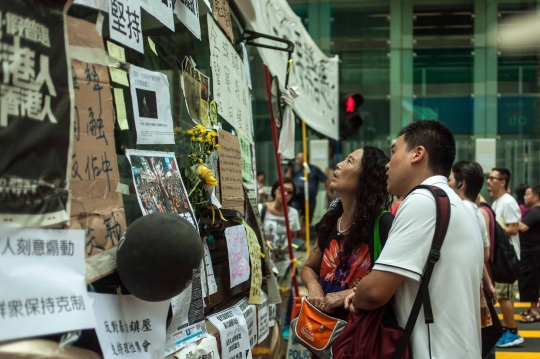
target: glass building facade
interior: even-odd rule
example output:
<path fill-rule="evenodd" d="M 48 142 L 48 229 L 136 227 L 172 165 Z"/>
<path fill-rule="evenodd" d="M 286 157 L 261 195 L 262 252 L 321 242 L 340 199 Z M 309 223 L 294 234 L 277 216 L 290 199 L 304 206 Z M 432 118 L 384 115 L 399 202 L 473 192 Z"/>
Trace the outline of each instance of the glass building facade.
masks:
<path fill-rule="evenodd" d="M 495 0 L 338 0 L 329 2 L 316 0 L 288 0 L 291 6 L 321 49 L 329 55 L 337 54 L 340 58 L 340 92 L 360 92 L 366 101 L 359 111 L 364 122 L 357 135 L 341 143 L 342 155 L 366 144 L 372 144 L 387 150 L 401 128 L 412 121 L 424 119 L 436 119 L 448 125 L 456 135 L 458 150 L 457 159 L 474 159 L 476 138 L 497 138 L 497 166 L 509 168 L 513 172 L 512 187 L 522 182 L 533 183 L 540 181 L 540 131 L 538 118 L 540 113 L 540 45 L 508 50 L 500 47 L 500 33 L 514 24 L 507 24 L 512 18 L 536 11 L 540 8 L 540 1 Z M 263 135 L 257 144 L 259 151 L 257 157 L 264 158 L 270 147 Z"/>

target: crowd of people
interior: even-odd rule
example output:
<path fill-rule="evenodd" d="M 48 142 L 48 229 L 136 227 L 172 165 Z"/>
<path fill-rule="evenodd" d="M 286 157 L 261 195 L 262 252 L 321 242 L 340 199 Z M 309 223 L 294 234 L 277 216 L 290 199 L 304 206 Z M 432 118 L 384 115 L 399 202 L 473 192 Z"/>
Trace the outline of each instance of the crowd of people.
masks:
<path fill-rule="evenodd" d="M 417 188 L 420 184 L 439 187 L 449 199 L 451 211 L 447 233 L 429 283 L 429 291 L 434 321 L 430 322 L 421 310 L 409 344 L 415 358 L 494 358 L 495 347 L 510 347 L 522 344 L 524 340 L 519 334 L 514 317 L 514 283 L 495 283 L 491 270 L 499 228 L 507 234 L 506 238 L 520 260 L 518 277 L 520 301 L 530 302 L 530 308 L 523 313 L 522 323 L 539 322 L 538 298 L 540 290 L 540 185 L 520 186 L 516 199 L 509 192 L 512 173 L 506 168 L 494 168 L 487 177 L 482 167 L 474 161 L 455 161 L 455 140 L 450 130 L 439 121 L 416 121 L 404 128 L 393 145 L 390 159 L 379 149 L 367 146 L 352 153 L 339 163 L 329 179 L 329 187 L 336 195 L 336 200 L 317 225 L 317 240 L 301 272 L 302 281 L 308 291 L 308 300 L 324 312 L 346 320 L 359 311 L 373 310 L 391 303 L 397 324 L 404 329 L 421 284 L 437 221 L 436 200 L 427 189 Z M 381 242 L 383 248 L 378 258 L 374 251 L 374 237 Z M 504 317 L 501 323 L 493 307 L 498 301 Z M 479 194 L 485 184 L 489 193 L 489 202 Z M 293 194 L 294 187 L 288 182 L 287 193 Z M 296 219 L 299 213 L 293 210 L 293 215 Z"/>

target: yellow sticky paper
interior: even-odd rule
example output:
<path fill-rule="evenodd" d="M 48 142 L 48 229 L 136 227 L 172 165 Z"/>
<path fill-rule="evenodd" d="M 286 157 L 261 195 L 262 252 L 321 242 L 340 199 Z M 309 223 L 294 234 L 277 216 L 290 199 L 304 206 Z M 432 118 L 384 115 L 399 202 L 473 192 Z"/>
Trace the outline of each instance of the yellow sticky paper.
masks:
<path fill-rule="evenodd" d="M 255 304 L 260 305 L 263 301 L 261 290 L 262 282 L 262 276 L 261 259 L 260 255 L 261 251 L 261 248 L 259 244 L 255 233 L 251 227 L 244 222 L 244 226 L 246 230 L 250 258 L 251 264 L 251 284 L 250 289 L 249 304 Z"/>
<path fill-rule="evenodd" d="M 127 72 L 123 70 L 115 68 L 116 67 L 109 67 L 110 76 L 112 81 L 125 86 L 129 87 L 129 82 L 127 74 Z"/>
<path fill-rule="evenodd" d="M 114 88 L 114 94 L 116 109 L 116 114 L 118 123 L 121 130 L 129 130 L 129 126 L 128 124 L 125 103 L 123 89 L 119 88 Z"/>
<path fill-rule="evenodd" d="M 122 62 L 126 62 L 125 55 L 125 49 L 109 41 L 107 41 L 107 48 L 110 56 L 117 59 Z"/>
<path fill-rule="evenodd" d="M 218 124 L 217 109 L 217 105 L 214 99 L 210 103 L 210 119 L 213 124 L 216 125 Z"/>
<path fill-rule="evenodd" d="M 158 54 L 156 50 L 155 43 L 150 39 L 152 38 L 148 37 L 148 42 L 151 49 L 155 54 L 157 57 L 158 55 Z"/>

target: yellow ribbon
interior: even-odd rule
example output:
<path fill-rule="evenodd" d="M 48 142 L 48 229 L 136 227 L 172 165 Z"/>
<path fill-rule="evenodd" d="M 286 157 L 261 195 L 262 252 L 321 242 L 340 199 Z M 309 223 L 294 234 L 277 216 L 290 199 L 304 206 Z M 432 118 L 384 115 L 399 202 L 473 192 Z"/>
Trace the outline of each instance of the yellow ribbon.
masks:
<path fill-rule="evenodd" d="M 288 63 L 287 74 L 289 74 L 292 68 L 293 64 L 293 59 L 291 59 L 293 58 L 289 59 Z"/>
<path fill-rule="evenodd" d="M 296 258 L 293 258 L 291 262 L 292 266 L 292 272 L 293 276 L 296 270 L 296 266 L 298 265 L 300 265 L 303 263 L 301 262 Z"/>
<path fill-rule="evenodd" d="M 212 211 L 212 225 L 214 224 L 215 220 L 215 210 L 217 210 L 221 219 L 226 222 L 227 222 L 219 208 L 218 208 L 215 206 L 211 206 L 210 208 Z"/>

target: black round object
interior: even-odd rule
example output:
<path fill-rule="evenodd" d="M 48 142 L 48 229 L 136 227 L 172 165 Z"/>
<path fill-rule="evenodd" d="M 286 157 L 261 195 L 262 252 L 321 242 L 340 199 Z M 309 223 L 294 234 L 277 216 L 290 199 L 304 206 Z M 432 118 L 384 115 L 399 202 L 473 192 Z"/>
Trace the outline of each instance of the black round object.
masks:
<path fill-rule="evenodd" d="M 124 285 L 133 295 L 140 299 L 153 302 L 167 300 L 179 294 L 192 278 L 193 269 L 199 268 L 202 257 L 202 242 L 196 229 L 186 219 L 171 213 L 152 213 L 136 220 L 129 226 L 118 246 L 117 259 L 117 270 Z"/>

